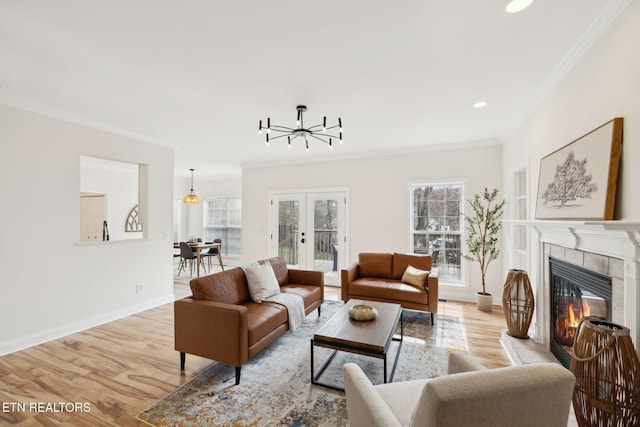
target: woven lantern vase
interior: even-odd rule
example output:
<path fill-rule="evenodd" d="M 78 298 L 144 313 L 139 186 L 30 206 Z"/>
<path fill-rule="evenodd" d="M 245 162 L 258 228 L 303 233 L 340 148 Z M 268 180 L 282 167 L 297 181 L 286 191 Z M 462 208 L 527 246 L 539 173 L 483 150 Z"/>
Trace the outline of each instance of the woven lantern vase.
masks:
<path fill-rule="evenodd" d="M 508 329 L 508 334 L 513 337 L 525 339 L 528 338 L 528 330 L 532 319 L 534 308 L 534 297 L 530 282 L 526 270 L 511 269 L 508 273 L 503 290 L 503 294 L 502 303 Z"/>
<path fill-rule="evenodd" d="M 570 371 L 576 376 L 576 384 L 572 400 L 577 421 L 579 426 L 640 426 L 640 364 L 637 353 L 633 345 L 628 328 L 592 317 L 584 317 L 579 323 L 573 345 L 573 353 Z"/>

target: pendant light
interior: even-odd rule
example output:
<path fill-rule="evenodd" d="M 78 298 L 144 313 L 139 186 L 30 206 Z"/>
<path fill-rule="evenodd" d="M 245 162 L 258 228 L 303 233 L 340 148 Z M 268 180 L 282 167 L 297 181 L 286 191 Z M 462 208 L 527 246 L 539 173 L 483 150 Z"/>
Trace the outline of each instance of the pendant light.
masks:
<path fill-rule="evenodd" d="M 194 169 L 190 169 L 191 173 L 191 187 L 190 192 L 188 195 L 184 196 L 183 201 L 185 204 L 196 205 L 200 203 L 200 197 L 195 194 L 193 187 L 193 175 Z"/>

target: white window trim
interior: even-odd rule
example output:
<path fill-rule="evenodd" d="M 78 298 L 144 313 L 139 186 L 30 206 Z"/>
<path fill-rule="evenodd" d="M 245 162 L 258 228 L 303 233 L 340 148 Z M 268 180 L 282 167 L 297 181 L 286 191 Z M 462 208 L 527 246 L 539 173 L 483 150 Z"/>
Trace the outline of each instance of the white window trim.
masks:
<path fill-rule="evenodd" d="M 407 253 L 413 253 L 413 211 L 412 213 L 413 200 L 412 187 L 416 185 L 428 185 L 432 186 L 441 185 L 462 184 L 461 205 L 460 210 L 463 217 L 466 211 L 467 203 L 468 179 L 462 177 L 461 179 L 433 180 L 426 179 L 409 181 L 407 185 L 407 227 L 406 231 L 407 241 Z M 469 274 L 468 261 L 461 255 L 461 267 L 460 277 L 462 283 L 446 283 L 439 279 L 439 286 L 448 287 L 452 289 L 463 290 L 469 288 L 469 281 L 468 276 Z M 461 254 L 466 253 L 466 225 L 463 218 L 460 232 L 461 240 Z"/>
<path fill-rule="evenodd" d="M 205 197 L 203 198 L 202 207 L 203 211 L 202 218 L 202 232 L 203 237 L 209 227 L 207 226 L 206 221 L 207 215 L 206 202 L 210 201 L 214 201 L 226 199 L 236 199 L 240 200 L 240 222 L 238 226 L 227 226 L 221 228 L 231 229 L 235 229 L 239 230 L 240 234 L 240 253 L 228 254 L 224 254 L 225 257 L 236 258 L 240 258 L 242 254 L 242 196 L 236 195 L 228 195 L 224 196 L 220 195 L 221 196 Z"/>

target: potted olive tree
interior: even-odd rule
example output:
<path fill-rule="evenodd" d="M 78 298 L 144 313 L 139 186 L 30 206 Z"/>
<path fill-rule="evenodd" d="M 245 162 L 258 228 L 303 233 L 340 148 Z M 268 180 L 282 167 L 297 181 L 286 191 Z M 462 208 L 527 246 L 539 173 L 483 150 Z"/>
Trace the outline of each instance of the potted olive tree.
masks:
<path fill-rule="evenodd" d="M 471 209 L 465 217 L 467 235 L 466 240 L 468 251 L 464 256 L 466 260 L 479 263 L 481 274 L 482 292 L 476 292 L 477 308 L 482 311 L 491 312 L 493 296 L 486 292 L 485 276 L 490 263 L 499 256 L 498 241 L 498 234 L 502 226 L 500 219 L 503 214 L 505 200 L 497 201 L 498 189 L 489 190 L 485 188 L 483 192 L 475 194 L 471 199 L 467 201 Z"/>

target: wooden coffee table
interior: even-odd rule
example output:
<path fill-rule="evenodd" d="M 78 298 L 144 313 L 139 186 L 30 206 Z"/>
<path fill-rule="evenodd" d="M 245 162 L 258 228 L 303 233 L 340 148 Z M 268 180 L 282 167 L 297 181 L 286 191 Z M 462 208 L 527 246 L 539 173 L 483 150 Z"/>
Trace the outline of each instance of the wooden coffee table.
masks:
<path fill-rule="evenodd" d="M 338 351 L 343 351 L 383 359 L 384 383 L 392 382 L 402 345 L 403 338 L 402 305 L 374 301 L 354 300 L 350 300 L 319 329 L 311 340 L 311 383 L 343 391 L 344 388 L 318 381 L 319 378 L 333 359 Z M 357 304 L 369 305 L 377 309 L 378 315 L 376 319 L 369 321 L 357 321 L 350 318 L 348 314 L 348 309 Z M 334 350 L 330 356 L 326 359 L 317 371 L 314 370 L 314 346 L 326 347 Z M 387 378 L 387 355 L 392 341 L 398 341 L 399 345 L 390 375 Z M 393 336 L 399 321 L 401 326 L 401 332 L 399 337 Z"/>

